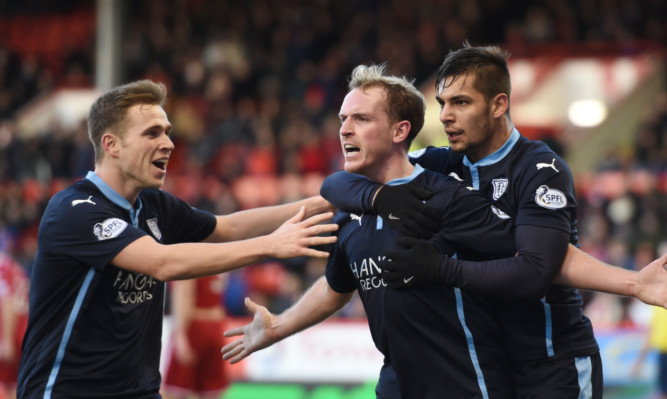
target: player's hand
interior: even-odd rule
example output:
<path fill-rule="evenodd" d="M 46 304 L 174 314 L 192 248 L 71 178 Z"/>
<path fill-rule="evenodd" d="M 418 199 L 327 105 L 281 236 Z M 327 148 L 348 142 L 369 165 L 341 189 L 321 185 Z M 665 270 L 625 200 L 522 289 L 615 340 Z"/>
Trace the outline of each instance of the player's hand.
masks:
<path fill-rule="evenodd" d="M 412 184 L 402 184 L 393 186 L 387 185 L 383 185 L 377 192 L 373 202 L 373 209 L 379 215 L 391 226 L 407 236 L 421 238 L 429 238 L 440 228 L 440 212 L 436 209 L 423 203 L 423 201 L 432 197 L 432 193 Z"/>
<path fill-rule="evenodd" d="M 230 360 L 231 364 L 237 363 L 254 352 L 266 348 L 280 339 L 271 333 L 273 324 L 275 317 L 266 307 L 254 303 L 251 299 L 246 297 L 245 302 L 246 308 L 254 314 L 253 322 L 224 332 L 224 337 L 242 336 L 221 349 L 224 360 Z"/>
<path fill-rule="evenodd" d="M 383 270 L 382 276 L 389 288 L 409 288 L 430 283 L 436 283 L 440 281 L 440 272 L 447 258 L 447 255 L 442 255 L 434 244 L 428 241 L 407 237 L 400 237 L 397 241 L 405 250 L 387 250 L 385 259 L 379 262 L 378 266 Z"/>
<path fill-rule="evenodd" d="M 635 290 L 635 297 L 647 304 L 667 308 L 667 253 L 662 256 L 641 269 L 637 274 Z"/>
<path fill-rule="evenodd" d="M 330 253 L 309 247 L 321 245 L 327 245 L 335 242 L 338 238 L 328 233 L 338 230 L 338 225 L 333 223 L 325 224 L 320 224 L 325 221 L 332 219 L 333 213 L 329 212 L 318 214 L 304 220 L 305 212 L 305 208 L 301 207 L 299 211 L 295 216 L 288 220 L 275 231 L 267 236 L 267 253 L 271 256 L 277 258 L 288 258 L 306 256 L 324 258 L 328 257 Z M 321 234 L 327 234 L 322 237 Z"/>

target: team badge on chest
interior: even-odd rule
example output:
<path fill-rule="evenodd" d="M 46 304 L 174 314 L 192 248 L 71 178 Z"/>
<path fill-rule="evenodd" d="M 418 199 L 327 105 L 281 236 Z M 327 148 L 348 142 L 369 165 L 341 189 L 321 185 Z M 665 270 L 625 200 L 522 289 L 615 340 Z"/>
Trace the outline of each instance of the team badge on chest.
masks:
<path fill-rule="evenodd" d="M 502 178 L 498 179 L 494 179 L 492 180 L 493 190 L 493 196 L 492 196 L 494 200 L 498 200 L 505 192 L 508 186 L 508 179 L 506 178 Z"/>
<path fill-rule="evenodd" d="M 158 227 L 157 218 L 147 219 L 147 224 L 154 237 L 158 240 L 162 239 L 161 238 L 161 232 Z"/>

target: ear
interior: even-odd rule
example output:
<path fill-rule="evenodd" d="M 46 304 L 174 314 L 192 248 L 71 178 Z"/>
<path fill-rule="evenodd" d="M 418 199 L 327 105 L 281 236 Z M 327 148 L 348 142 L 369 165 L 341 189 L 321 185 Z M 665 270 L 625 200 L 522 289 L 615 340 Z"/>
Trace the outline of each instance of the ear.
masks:
<path fill-rule="evenodd" d="M 506 114 L 509 107 L 509 99 L 507 95 L 503 93 L 499 93 L 491 101 L 491 113 L 494 118 L 499 118 Z"/>
<path fill-rule="evenodd" d="M 404 142 L 407 138 L 410 132 L 411 128 L 411 124 L 408 120 L 404 120 L 396 123 L 396 128 L 394 133 L 393 142 L 398 143 Z"/>
<path fill-rule="evenodd" d="M 101 139 L 101 143 L 105 154 L 109 154 L 112 157 L 117 157 L 120 145 L 118 136 L 112 133 L 106 132 L 108 133 L 104 133 Z"/>

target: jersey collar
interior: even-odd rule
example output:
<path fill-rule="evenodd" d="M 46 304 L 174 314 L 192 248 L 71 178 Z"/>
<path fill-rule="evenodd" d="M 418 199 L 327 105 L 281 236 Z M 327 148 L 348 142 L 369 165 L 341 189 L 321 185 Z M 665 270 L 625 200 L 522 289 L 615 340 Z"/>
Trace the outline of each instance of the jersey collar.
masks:
<path fill-rule="evenodd" d="M 129 212 L 133 223 L 136 227 L 136 220 L 142 208 L 141 198 L 137 197 L 137 202 L 138 206 L 136 210 L 128 200 L 115 191 L 97 175 L 93 171 L 89 171 L 85 178 L 92 182 L 110 201 Z"/>
<path fill-rule="evenodd" d="M 385 184 L 390 186 L 404 184 L 410 182 L 423 172 L 424 170 L 419 164 L 415 164 L 414 169 L 411 175 L 409 176 L 404 177 L 391 180 L 390 181 Z"/>
<path fill-rule="evenodd" d="M 507 140 L 503 145 L 503 146 L 493 153 L 481 159 L 474 164 L 469 160 L 467 156 L 464 156 L 463 162 L 465 166 L 470 167 L 474 165 L 477 166 L 484 166 L 491 165 L 503 159 L 508 154 L 519 139 L 520 138 L 520 134 L 516 128 L 514 127 L 510 136 Z"/>

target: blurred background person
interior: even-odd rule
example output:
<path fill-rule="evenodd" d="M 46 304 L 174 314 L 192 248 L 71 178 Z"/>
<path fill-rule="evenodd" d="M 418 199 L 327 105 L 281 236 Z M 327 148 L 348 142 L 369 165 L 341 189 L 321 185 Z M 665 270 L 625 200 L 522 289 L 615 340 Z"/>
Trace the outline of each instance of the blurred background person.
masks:
<path fill-rule="evenodd" d="M 222 295 L 229 278 L 224 274 L 189 280 L 170 282 L 172 318 L 172 332 L 166 355 L 166 366 L 161 391 L 164 399 L 210 399 L 219 398 L 230 382 L 226 370 L 226 366 L 219 351 L 224 346 L 223 335 L 225 328 L 225 310 L 222 304 Z"/>

